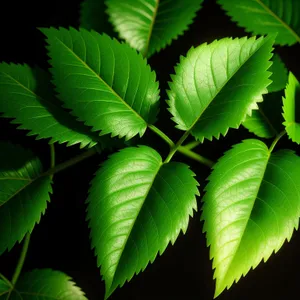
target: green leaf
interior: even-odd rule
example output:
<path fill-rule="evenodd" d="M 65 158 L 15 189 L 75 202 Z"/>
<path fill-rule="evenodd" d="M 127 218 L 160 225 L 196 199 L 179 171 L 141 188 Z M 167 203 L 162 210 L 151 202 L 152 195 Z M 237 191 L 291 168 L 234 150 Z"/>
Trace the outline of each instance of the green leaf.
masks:
<path fill-rule="evenodd" d="M 233 21 L 237 22 L 239 26 L 244 27 L 247 32 L 250 32 L 256 35 L 260 34 L 261 35 L 277 33 L 277 35 L 275 43 L 282 45 L 291 45 L 300 42 L 300 20 L 299 16 L 300 6 L 300 1 L 296 0 L 222 0 L 218 0 L 218 2 L 227 13 L 231 17 Z"/>
<path fill-rule="evenodd" d="M 81 2 L 80 11 L 80 26 L 88 30 L 94 30 L 100 33 L 105 33 L 112 37 L 115 36 L 112 26 L 108 20 L 108 16 L 105 11 L 106 11 L 107 7 L 104 0 L 85 0 Z"/>
<path fill-rule="evenodd" d="M 10 250 L 14 246 L 17 241 L 21 242 L 27 232 L 31 233 L 36 223 L 39 223 L 41 216 L 45 211 L 49 197 L 49 193 L 52 193 L 51 180 L 49 176 L 39 177 L 42 172 L 42 165 L 39 159 L 33 155 L 30 151 L 9 143 L 0 142 L 0 194 L 0 256 L 6 249 Z"/>
<path fill-rule="evenodd" d="M 289 78 L 287 86 L 285 90 L 285 98 L 283 98 L 283 109 L 284 125 L 288 135 L 290 139 L 300 145 L 300 86 L 299 82 L 292 72 L 289 73 Z"/>
<path fill-rule="evenodd" d="M 269 71 L 273 73 L 272 74 L 270 78 L 272 82 L 268 87 L 268 91 L 270 92 L 274 92 L 279 91 L 285 88 L 286 85 L 288 80 L 288 72 L 284 64 L 280 58 L 278 54 L 275 54 L 272 59 L 273 63 L 270 68 Z"/>
<path fill-rule="evenodd" d="M 10 287 L 4 280 L 0 279 L 0 299 L 5 299 L 11 288 Z"/>
<path fill-rule="evenodd" d="M 206 232 L 207 244 L 210 248 L 210 257 L 213 258 L 214 277 L 216 281 L 215 298 L 226 288 L 229 288 L 236 281 L 247 274 L 251 268 L 255 269 L 262 259 L 266 262 L 273 252 L 277 252 L 282 246 L 286 239 L 290 240 L 294 229 L 298 227 L 300 212 L 300 158 L 289 150 L 282 150 L 271 154 L 265 144 L 258 140 L 250 139 L 236 145 L 223 156 L 213 167 L 213 171 L 209 178 L 209 182 L 205 189 L 206 193 L 203 199 L 204 204 L 201 219 L 205 221 L 203 230 Z"/>
<path fill-rule="evenodd" d="M 171 240 L 173 245 L 181 230 L 185 233 L 187 229 L 189 218 L 197 208 L 195 195 L 199 195 L 197 182 L 194 178 L 195 175 L 186 164 L 173 162 L 164 164 L 159 154 L 154 150 L 146 146 L 126 148 L 112 155 L 102 166 L 98 171 L 92 183 L 88 199 L 87 217 L 91 231 L 92 245 L 98 258 L 98 265 L 101 265 L 101 273 L 106 283 L 106 300 L 117 287 L 122 285 L 136 274 L 145 269 L 148 263 L 154 261 L 158 252 L 162 254 Z"/>
<path fill-rule="evenodd" d="M 69 31 L 63 28 L 57 29 L 40 29 L 47 36 L 49 45 L 49 56 L 51 57 L 52 71 L 60 99 L 64 102 L 66 107 L 71 109 L 74 114 L 87 125 L 92 126 L 94 131 L 101 131 L 101 135 L 110 133 L 114 136 L 124 137 L 128 140 L 138 134 L 142 137 L 147 127 L 147 123 L 155 122 L 158 111 L 159 90 L 155 75 L 140 54 L 125 44 L 120 44 L 117 40 L 113 40 L 106 35 L 101 35 L 94 31 L 89 32 L 84 29 L 76 30 L 71 27 Z"/>
<path fill-rule="evenodd" d="M 282 109 L 282 98 L 283 90 L 278 92 L 274 92 L 264 95 L 264 101 L 259 103 L 259 110 L 253 110 L 251 116 L 247 116 L 246 120 L 243 122 L 243 126 L 247 128 L 249 131 L 262 138 L 270 138 L 274 137 L 281 132 L 285 128 L 282 124 L 284 120 L 283 119 L 281 111 Z"/>
<path fill-rule="evenodd" d="M 225 38 L 210 44 L 203 44 L 195 48 L 191 48 L 186 57 L 181 57 L 180 63 L 175 67 L 176 75 L 171 76 L 173 81 L 169 83 L 170 89 L 168 93 L 169 98 L 168 102 L 173 119 L 177 124 L 177 128 L 189 132 L 202 142 L 206 138 L 210 140 L 214 137 L 219 138 L 220 134 L 225 135 L 230 128 L 237 128 L 245 120 L 246 116 L 251 114 L 252 109 L 257 109 L 257 103 L 262 101 L 262 94 L 267 93 L 267 87 L 271 82 L 268 78 L 271 74 L 267 70 L 271 64 L 270 60 L 273 42 L 271 37 L 255 39 L 255 36 L 249 39 L 245 37 L 240 39 Z"/>
<path fill-rule="evenodd" d="M 17 283 L 16 287 L 16 291 L 11 294 L 10 300 L 33 300 L 31 299 L 40 300 L 52 299 L 67 300 L 87 300 L 83 292 L 72 282 L 70 277 L 63 273 L 58 271 L 54 271 L 49 269 L 38 269 L 24 274 L 20 277 Z"/>
<path fill-rule="evenodd" d="M 125 39 L 130 46 L 140 51 L 143 55 L 148 57 L 164 48 L 180 35 L 186 31 L 196 15 L 196 13 L 201 7 L 203 0 L 186 0 L 182 6 L 182 0 L 145 0 L 141 1 L 131 0 L 108 0 L 106 2 L 108 7 L 107 11 L 110 17 L 110 20 L 119 34 L 121 38 Z"/>
<path fill-rule="evenodd" d="M 91 147 L 97 144 L 97 136 L 90 133 L 88 128 L 79 122 L 67 112 L 62 109 L 58 100 L 54 98 L 52 89 L 50 85 L 50 76 L 45 72 L 38 68 L 33 69 L 26 65 L 20 65 L 1 63 L 0 68 L 0 113 L 2 112 L 4 117 L 14 118 L 12 123 L 17 124 L 23 124 L 18 129 L 23 129 L 30 130 L 29 135 L 37 135 L 37 139 L 47 138 L 51 138 L 50 143 L 58 142 L 63 143 L 67 142 L 68 146 L 80 143 L 81 148 L 87 146 Z"/>

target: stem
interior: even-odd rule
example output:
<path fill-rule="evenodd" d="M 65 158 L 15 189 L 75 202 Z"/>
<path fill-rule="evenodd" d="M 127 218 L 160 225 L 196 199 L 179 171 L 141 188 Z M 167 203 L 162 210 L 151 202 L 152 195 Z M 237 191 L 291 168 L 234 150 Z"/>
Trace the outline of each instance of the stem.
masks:
<path fill-rule="evenodd" d="M 178 149 L 178 151 L 187 156 L 209 167 L 210 169 L 214 164 L 214 162 L 192 151 L 184 146 L 180 146 Z"/>
<path fill-rule="evenodd" d="M 56 166 L 51 168 L 47 171 L 41 174 L 38 178 L 45 176 L 48 176 L 59 172 L 80 162 L 81 161 L 86 159 L 87 158 L 92 156 L 97 153 L 97 150 L 95 148 L 91 148 L 85 152 L 71 159 Z"/>
<path fill-rule="evenodd" d="M 27 253 L 30 240 L 30 235 L 28 232 L 25 237 L 25 238 L 22 250 L 17 266 L 13 275 L 12 280 L 11 282 L 13 286 L 15 286 L 18 279 L 22 270 L 25 260 Z"/>
<path fill-rule="evenodd" d="M 281 132 L 276 136 L 269 149 L 270 154 L 271 153 L 278 142 L 286 133 L 286 131 L 284 130 Z"/>
<path fill-rule="evenodd" d="M 148 123 L 148 128 L 150 129 L 164 140 L 170 147 L 174 147 L 175 144 L 174 143 L 169 137 L 158 128 L 156 126 L 149 124 Z"/>
<path fill-rule="evenodd" d="M 189 135 L 190 131 L 186 131 L 176 144 L 172 147 L 166 159 L 165 159 L 164 163 L 168 163 L 171 159 L 178 149 L 186 139 Z"/>
<path fill-rule="evenodd" d="M 189 150 L 191 150 L 198 146 L 200 143 L 199 141 L 194 141 L 192 142 L 191 142 L 183 146 L 185 148 Z"/>
<path fill-rule="evenodd" d="M 2 274 L 0 272 L 0 278 L 4 281 L 12 288 L 13 287 L 11 282 Z"/>

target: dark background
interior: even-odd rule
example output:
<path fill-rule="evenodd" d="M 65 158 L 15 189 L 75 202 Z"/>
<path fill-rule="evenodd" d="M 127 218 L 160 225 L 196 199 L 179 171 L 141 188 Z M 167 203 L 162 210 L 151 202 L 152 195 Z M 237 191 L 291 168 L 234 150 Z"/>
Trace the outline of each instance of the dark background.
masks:
<path fill-rule="evenodd" d="M 85 218 L 85 201 L 90 181 L 100 162 L 107 158 L 107 152 L 88 159 L 54 176 L 54 192 L 47 210 L 40 223 L 34 229 L 24 271 L 36 268 L 50 268 L 63 271 L 72 277 L 77 284 L 83 289 L 90 300 L 104 299 L 104 283 L 101 279 L 94 254 L 90 249 L 89 232 Z M 175 245 L 167 248 L 164 254 L 145 270 L 120 289 L 116 290 L 111 299 L 134 300 L 167 299 L 212 300 L 214 292 L 214 283 L 209 252 L 205 245 L 205 237 L 202 233 L 202 224 L 197 213 L 191 221 L 186 236 L 180 235 Z M 44 68 L 48 68 L 44 37 L 35 27 L 68 26 L 78 27 L 80 1 L 65 2 L 53 1 L 26 2 L 2 1 L 0 5 L 0 30 L 1 36 L 0 61 L 19 63 L 26 63 L 32 66 L 36 64 Z M 164 50 L 152 57 L 149 62 L 155 71 L 160 82 L 162 106 L 159 121 L 156 125 L 176 141 L 181 136 L 182 132 L 174 130 L 174 125 L 165 109 L 165 104 L 167 83 L 181 55 L 185 55 L 190 47 L 225 37 L 240 37 L 248 34 L 243 29 L 236 27 L 215 2 L 206 0 L 190 30 Z M 300 233 L 296 231 L 290 243 L 285 243 L 281 250 L 270 258 L 266 264 L 261 263 L 255 270 L 251 271 L 228 291 L 224 292 L 218 299 L 222 300 L 259 299 L 297 299 L 300 292 Z M 26 130 L 16 130 L 16 126 L 10 124 L 8 120 L 0 119 L 0 140 L 10 140 L 32 149 L 43 160 L 45 168 L 49 168 L 49 147 L 46 140 L 35 141 L 34 137 L 26 137 Z M 199 149 L 199 153 L 213 160 L 217 160 L 232 145 L 246 138 L 255 137 L 242 127 L 238 130 L 230 130 L 228 135 L 212 142 L 206 141 Z M 276 47 L 276 51 L 291 71 L 300 79 L 299 56 L 300 45 L 289 47 Z M 0 256 L 0 271 L 10 278 L 15 267 L 21 247 L 17 245 L 12 251 Z M 206 167 L 177 154 L 175 159 L 190 164 L 197 177 L 202 189 L 210 170 Z M 168 149 L 165 143 L 148 130 L 143 139 L 138 143 L 151 145 L 165 157 Z M 57 145 L 57 163 L 62 162 L 82 152 L 77 146 L 67 148 L 63 145 Z M 278 143 L 277 148 L 291 148 L 299 152 L 298 147 L 285 137 Z M 265 141 L 269 146 L 271 141 Z"/>

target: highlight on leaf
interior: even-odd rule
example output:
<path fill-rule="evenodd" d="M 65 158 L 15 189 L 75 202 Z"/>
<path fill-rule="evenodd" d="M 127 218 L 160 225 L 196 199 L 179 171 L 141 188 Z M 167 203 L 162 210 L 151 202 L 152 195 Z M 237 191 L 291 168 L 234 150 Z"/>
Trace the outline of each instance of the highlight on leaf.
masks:
<path fill-rule="evenodd" d="M 82 0 L 80 7 L 80 27 L 84 28 L 88 30 L 94 30 L 100 33 L 105 33 L 112 37 L 115 35 L 112 25 L 108 19 L 108 15 L 106 12 L 107 7 L 104 0 Z"/>
<path fill-rule="evenodd" d="M 155 123 L 158 110 L 159 91 L 155 73 L 150 68 L 145 59 L 133 49 L 126 44 L 122 44 L 104 34 L 102 35 L 94 31 L 90 32 L 84 29 L 76 30 L 72 28 L 68 30 L 62 28 L 56 29 L 52 28 L 48 29 L 40 29 L 47 37 L 49 54 L 53 68 L 51 69 L 60 99 L 64 102 L 65 107 L 71 109 L 72 113 L 87 125 L 92 127 L 92 131 L 101 131 L 100 135 L 109 134 L 113 136 L 124 137 L 128 140 L 138 134 L 142 136 L 147 128 L 147 124 Z"/>
<path fill-rule="evenodd" d="M 247 32 L 250 32 L 256 35 L 264 35 L 277 33 L 275 43 L 281 45 L 292 45 L 300 41 L 300 1 L 296 0 L 222 0 L 218 0 L 218 2 L 227 13 L 231 17 L 233 21 L 237 22 L 239 26 L 244 27 Z"/>
<path fill-rule="evenodd" d="M 103 279 L 105 280 L 106 292 L 105 300 L 109 297 L 118 286 L 123 286 L 126 280 L 129 281 L 136 274 L 145 269 L 149 262 L 153 263 L 158 253 L 162 254 L 170 242 L 174 244 L 180 232 L 186 232 L 190 216 L 193 216 L 193 210 L 197 210 L 196 195 L 199 195 L 197 182 L 194 178 L 195 175 L 186 164 L 174 162 L 164 164 L 159 154 L 153 149 L 147 146 L 126 148 L 114 154 L 101 166 L 92 182 L 87 201 L 88 202 L 87 217 L 91 231 L 92 246 L 95 250 Z"/>
<path fill-rule="evenodd" d="M 26 300 L 33 300 L 31 299 L 39 300 L 50 299 L 73 300 L 87 300 L 84 294 L 79 287 L 77 287 L 70 277 L 63 273 L 59 271 L 54 271 L 50 269 L 37 269 L 30 272 L 24 273 L 19 279 L 13 291 L 12 291 L 9 300 L 17 300 L 21 299 Z"/>
<path fill-rule="evenodd" d="M 289 73 L 289 78 L 287 86 L 285 90 L 285 97 L 283 97 L 283 109 L 284 125 L 287 133 L 290 139 L 300 145 L 300 86 L 299 82 L 292 72 Z"/>
<path fill-rule="evenodd" d="M 145 57 L 149 57 L 164 48 L 185 31 L 186 31 L 196 15 L 197 12 L 201 7 L 203 0 L 184 0 L 184 6 L 182 0 L 144 0 L 140 1 L 132 0 L 107 0 L 106 3 L 108 7 L 107 11 L 110 17 L 111 22 L 121 38 L 125 40 L 132 47 L 140 51 Z"/>
<path fill-rule="evenodd" d="M 203 230 L 206 234 L 207 244 L 210 248 L 210 258 L 213 259 L 214 277 L 216 281 L 215 298 L 226 288 L 230 288 L 232 284 L 248 273 L 251 268 L 255 269 L 262 259 L 265 263 L 273 252 L 277 253 L 286 240 L 290 240 L 294 230 L 298 228 L 300 213 L 300 159 L 292 150 L 280 150 L 272 154 L 264 143 L 258 140 L 250 139 L 237 144 L 222 157 L 213 167 L 213 171 L 208 178 L 209 182 L 205 188 L 201 219 L 205 221 Z"/>
<path fill-rule="evenodd" d="M 0 142 L 1 155 L 0 156 L 0 226 L 1 233 L 0 238 L 0 255 L 6 250 L 11 250 L 16 242 L 21 242 L 27 232 L 31 233 L 36 223 L 39 223 L 41 216 L 45 211 L 50 198 L 48 193 L 52 193 L 51 180 L 49 176 L 38 177 L 42 172 L 42 165 L 39 159 L 30 151 L 7 142 Z"/>
<path fill-rule="evenodd" d="M 61 107 L 61 103 L 55 98 L 51 85 L 49 74 L 38 67 L 32 68 L 25 64 L 23 65 L 0 63 L 0 113 L 3 113 L 1 117 L 14 118 L 12 124 L 21 124 L 18 129 L 25 129 L 30 131 L 28 135 L 36 135 L 38 139 L 52 139 L 48 142 L 51 144 L 55 142 L 62 143 L 67 143 L 67 146 L 79 144 L 81 148 L 87 146 L 91 147 L 100 142 L 100 138 L 96 135 L 90 132 L 88 127 L 79 122 Z"/>
<path fill-rule="evenodd" d="M 238 128 L 253 109 L 258 109 L 257 103 L 263 101 L 262 95 L 267 93 L 267 86 L 272 82 L 269 78 L 271 73 L 267 71 L 271 64 L 270 59 L 272 55 L 274 37 L 269 37 L 256 39 L 253 37 L 248 39 L 244 37 L 239 39 L 224 38 L 209 44 L 203 44 L 195 48 L 191 48 L 185 57 L 181 57 L 180 62 L 175 68 L 176 74 L 172 76 L 172 82 L 169 83 L 168 99 L 169 108 L 178 129 L 190 132 L 195 138 L 201 142 L 205 139 L 219 138 L 221 134 L 225 136 L 230 128 Z"/>
<path fill-rule="evenodd" d="M 282 101 L 283 89 L 282 91 L 269 93 L 264 95 L 263 98 L 264 100 L 258 104 L 259 108 L 258 110 L 253 110 L 251 116 L 247 116 L 245 120 L 242 125 L 257 136 L 263 138 L 272 138 L 279 134 L 280 132 L 284 130 L 283 122 L 284 120 L 281 113 L 282 109 Z"/>

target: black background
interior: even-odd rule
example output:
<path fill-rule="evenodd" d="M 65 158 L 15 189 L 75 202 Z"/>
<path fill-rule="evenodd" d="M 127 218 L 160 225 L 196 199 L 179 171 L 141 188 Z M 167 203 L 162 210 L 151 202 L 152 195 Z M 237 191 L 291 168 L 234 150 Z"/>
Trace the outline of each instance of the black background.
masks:
<path fill-rule="evenodd" d="M 90 300 L 104 299 L 104 283 L 101 279 L 94 254 L 90 249 L 89 232 L 85 218 L 85 201 L 90 181 L 100 162 L 107 157 L 106 153 L 88 159 L 54 176 L 54 192 L 47 210 L 40 223 L 34 229 L 24 271 L 36 268 L 50 268 L 63 271 L 72 277 L 77 284 L 83 289 Z M 213 274 L 208 250 L 205 245 L 205 237 L 202 233 L 202 224 L 197 213 L 191 221 L 186 236 L 180 235 L 175 245 L 168 247 L 164 254 L 145 270 L 120 289 L 116 290 L 111 299 L 133 300 L 168 299 L 209 300 L 213 299 L 214 287 Z M 19 63 L 26 63 L 32 66 L 36 64 L 44 68 L 48 68 L 44 37 L 36 28 L 53 26 L 78 27 L 80 1 L 65 2 L 53 1 L 0 2 L 0 30 L 1 36 L 0 61 Z M 167 83 L 181 55 L 185 55 L 190 47 L 225 37 L 240 37 L 248 34 L 234 24 L 230 20 L 215 2 L 206 0 L 190 30 L 164 50 L 152 57 L 148 62 L 155 71 L 160 82 L 162 104 L 159 121 L 156 125 L 169 135 L 172 139 L 177 140 L 182 133 L 175 130 L 169 114 L 165 109 L 165 104 Z M 218 299 L 222 300 L 259 299 L 298 299 L 300 291 L 300 233 L 296 231 L 290 243 L 285 243 L 281 250 L 270 258 L 266 264 L 261 263 L 255 270 L 251 271 L 228 291 L 224 292 Z M 49 146 L 45 140 L 35 141 L 34 137 L 26 137 L 26 131 L 16 130 L 16 126 L 10 124 L 8 120 L 0 119 L 0 139 L 14 142 L 30 148 L 41 157 L 46 169 L 49 167 Z M 199 149 L 199 153 L 213 160 L 217 159 L 232 145 L 246 138 L 255 137 L 242 127 L 238 130 L 230 130 L 228 135 L 212 142 L 206 141 Z M 289 47 L 276 47 L 276 51 L 291 71 L 300 79 L 299 59 L 300 45 Z M 0 271 L 10 278 L 15 267 L 21 247 L 17 245 L 11 252 L 3 254 L 0 258 Z M 178 154 L 174 159 L 190 164 L 201 185 L 201 190 L 210 171 L 207 167 L 194 162 Z M 150 131 L 138 143 L 151 145 L 165 157 L 168 147 Z M 77 146 L 67 148 L 63 145 L 57 145 L 57 163 L 62 162 L 82 152 Z M 291 148 L 299 152 L 297 146 L 284 137 L 276 148 Z M 265 141 L 269 146 L 271 141 Z"/>

